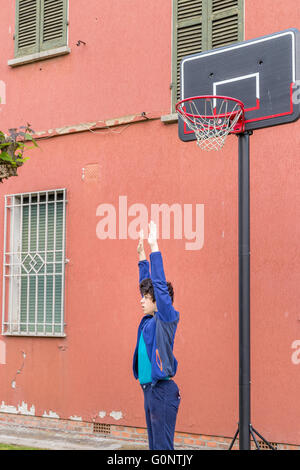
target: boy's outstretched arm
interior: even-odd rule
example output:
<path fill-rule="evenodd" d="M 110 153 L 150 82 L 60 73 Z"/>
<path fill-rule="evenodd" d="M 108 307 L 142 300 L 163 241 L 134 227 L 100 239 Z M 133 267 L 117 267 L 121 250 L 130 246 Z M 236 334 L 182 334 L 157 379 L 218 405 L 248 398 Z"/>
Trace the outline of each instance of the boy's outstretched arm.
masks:
<path fill-rule="evenodd" d="M 148 240 L 151 250 L 150 260 L 151 262 L 151 278 L 154 289 L 156 301 L 158 312 L 159 317 L 164 321 L 173 321 L 178 319 L 178 314 L 173 307 L 171 298 L 169 294 L 167 283 L 165 276 L 162 257 L 158 247 L 156 228 L 155 222 L 151 221 L 149 225 L 150 230 Z"/>

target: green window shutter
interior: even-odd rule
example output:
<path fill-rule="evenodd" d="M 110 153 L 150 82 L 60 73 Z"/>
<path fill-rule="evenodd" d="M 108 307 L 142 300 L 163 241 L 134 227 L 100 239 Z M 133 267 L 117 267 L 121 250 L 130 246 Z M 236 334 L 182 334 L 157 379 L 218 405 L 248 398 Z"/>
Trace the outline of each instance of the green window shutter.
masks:
<path fill-rule="evenodd" d="M 209 2 L 208 11 L 208 42 L 207 47 L 210 49 L 229 45 L 244 40 L 244 28 L 243 30 L 244 23 L 243 19 L 244 13 L 244 0 L 213 0 Z"/>
<path fill-rule="evenodd" d="M 197 53 L 238 42 L 244 40 L 244 0 L 173 0 L 173 43 L 172 66 L 172 109 L 174 110 L 176 102 L 180 99 L 180 63 L 183 57 L 187 55 Z"/>
<path fill-rule="evenodd" d="M 40 47 L 40 51 L 48 50 L 50 49 L 59 47 L 67 44 L 67 0 L 43 0 L 41 6 L 41 18 Z"/>
<path fill-rule="evenodd" d="M 39 29 L 40 7 L 40 0 L 16 0 L 16 17 L 15 40 L 15 57 L 18 57 L 38 52 L 39 48 Z"/>
<path fill-rule="evenodd" d="M 16 0 L 15 57 L 22 57 L 31 54 L 56 48 L 67 45 L 67 28 L 68 0 Z"/>
<path fill-rule="evenodd" d="M 172 81 L 172 98 L 173 106 L 180 98 L 180 62 L 184 56 L 202 51 L 202 28 L 202 19 L 205 14 L 205 0 L 174 0 L 173 5 L 173 31 L 174 35 L 173 46 L 173 58 Z"/>

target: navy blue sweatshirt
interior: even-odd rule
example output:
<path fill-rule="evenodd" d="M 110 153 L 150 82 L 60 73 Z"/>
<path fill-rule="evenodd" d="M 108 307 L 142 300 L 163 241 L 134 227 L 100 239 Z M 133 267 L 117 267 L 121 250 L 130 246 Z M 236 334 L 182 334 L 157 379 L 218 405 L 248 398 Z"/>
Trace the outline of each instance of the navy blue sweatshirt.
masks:
<path fill-rule="evenodd" d="M 138 347 L 141 333 L 143 330 L 143 336 L 146 346 L 147 353 L 151 364 L 152 385 L 154 386 L 158 381 L 169 377 L 173 377 L 176 373 L 178 363 L 173 353 L 174 339 L 179 319 L 179 312 L 174 309 L 171 298 L 169 294 L 163 266 L 162 256 L 160 252 L 154 252 L 150 254 L 151 272 L 151 276 L 149 269 L 149 262 L 146 260 L 138 262 L 139 270 L 139 282 L 147 278 L 151 278 L 154 290 L 157 309 L 154 315 L 145 315 L 142 319 L 138 328 L 137 341 L 133 358 L 133 369 L 134 377 L 138 380 Z"/>

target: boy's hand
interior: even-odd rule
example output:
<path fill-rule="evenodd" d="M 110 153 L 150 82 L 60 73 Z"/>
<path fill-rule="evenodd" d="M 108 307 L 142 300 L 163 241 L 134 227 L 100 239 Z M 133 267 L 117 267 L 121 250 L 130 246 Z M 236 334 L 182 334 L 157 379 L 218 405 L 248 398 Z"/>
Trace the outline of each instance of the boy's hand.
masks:
<path fill-rule="evenodd" d="M 144 249 L 143 239 L 144 235 L 143 233 L 143 229 L 142 228 L 139 234 L 140 236 L 138 245 L 137 249 L 139 256 L 139 261 L 146 260 L 146 257 Z"/>
<path fill-rule="evenodd" d="M 151 248 L 152 252 L 154 251 L 158 251 L 157 234 L 157 230 L 156 225 L 152 220 L 149 225 L 149 231 L 148 242 Z"/>

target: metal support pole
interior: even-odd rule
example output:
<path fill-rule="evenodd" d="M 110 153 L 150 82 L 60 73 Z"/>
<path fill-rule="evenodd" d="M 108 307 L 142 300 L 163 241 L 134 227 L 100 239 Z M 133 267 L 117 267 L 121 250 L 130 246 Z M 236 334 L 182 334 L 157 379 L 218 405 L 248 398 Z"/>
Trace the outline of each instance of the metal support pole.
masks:
<path fill-rule="evenodd" d="M 250 144 L 249 140 L 254 131 L 247 131 L 238 135 L 239 149 L 238 175 L 239 215 L 239 249 L 238 253 L 239 257 L 239 421 L 238 428 L 230 445 L 229 449 L 230 451 L 239 435 L 239 450 L 251 450 L 251 437 L 252 437 L 257 449 L 260 449 L 259 444 L 255 436 L 255 434 L 259 437 L 267 444 L 270 449 L 275 450 L 275 448 L 260 434 L 252 427 L 250 417 L 250 320 Z"/>
<path fill-rule="evenodd" d="M 250 133 L 246 132 L 238 135 L 239 149 L 239 167 L 238 171 L 239 181 L 238 185 L 239 201 L 239 446 L 240 450 L 250 450 L 250 390 L 250 190 L 249 137 Z"/>

